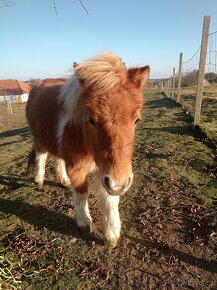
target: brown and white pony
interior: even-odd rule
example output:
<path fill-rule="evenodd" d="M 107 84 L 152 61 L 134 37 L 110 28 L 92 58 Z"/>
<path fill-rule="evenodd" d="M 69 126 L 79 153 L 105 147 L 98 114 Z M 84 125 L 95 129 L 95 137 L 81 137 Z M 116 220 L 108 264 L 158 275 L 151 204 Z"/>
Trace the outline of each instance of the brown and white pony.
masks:
<path fill-rule="evenodd" d="M 103 234 L 110 245 L 115 246 L 120 236 L 121 225 L 118 208 L 120 196 L 124 194 L 132 184 L 133 176 L 131 164 L 136 123 L 140 118 L 140 113 L 143 103 L 142 93 L 144 85 L 148 79 L 150 69 L 149 66 L 127 69 L 121 59 L 111 53 L 103 53 L 80 64 L 74 63 L 74 75 L 66 81 L 63 79 L 39 81 L 31 91 L 27 105 L 26 115 L 33 138 L 33 149 L 30 155 L 29 168 L 33 161 L 32 157 L 35 156 L 35 181 L 39 186 L 43 186 L 45 171 L 45 164 L 48 152 L 56 157 L 56 180 L 64 185 L 72 187 L 75 205 L 75 219 L 78 226 L 90 231 L 92 222 L 88 206 L 88 186 L 87 177 L 90 173 L 94 172 L 99 184 L 98 198 L 102 207 L 103 221 Z"/>

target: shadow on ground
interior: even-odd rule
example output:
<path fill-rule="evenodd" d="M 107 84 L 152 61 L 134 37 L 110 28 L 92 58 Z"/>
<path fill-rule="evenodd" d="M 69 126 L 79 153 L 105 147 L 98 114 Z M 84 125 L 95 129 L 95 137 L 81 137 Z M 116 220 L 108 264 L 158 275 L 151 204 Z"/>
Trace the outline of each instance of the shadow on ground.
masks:
<path fill-rule="evenodd" d="M 164 98 L 157 98 L 153 100 L 149 100 L 145 102 L 145 106 L 148 106 L 150 108 L 175 108 L 180 106 L 176 103 L 177 102 L 170 100 L 172 99 Z"/>
<path fill-rule="evenodd" d="M 25 178 L 12 175 L 8 175 L 6 176 L 2 175 L 2 177 L 0 174 L 0 184 L 4 186 L 4 188 L 0 189 L 0 194 L 5 192 L 9 193 L 16 189 L 23 187 L 32 187 L 32 185 L 34 182 L 34 177 L 27 177 Z M 64 189 L 69 189 L 61 184 L 59 184 L 55 181 L 44 180 L 44 185 L 53 186 L 57 186 Z M 37 185 L 35 189 L 38 191 L 42 191 L 43 193 L 43 189 L 39 188 L 38 189 Z"/>
<path fill-rule="evenodd" d="M 190 254 L 183 252 L 165 244 L 153 241 L 126 236 L 132 242 L 131 246 L 134 246 L 139 243 L 143 246 L 147 247 L 145 248 L 157 249 L 160 253 L 170 257 L 171 255 L 176 256 L 179 260 L 195 267 L 197 267 L 213 273 L 217 273 L 217 261 L 215 260 L 208 261 L 208 260 L 196 257 Z"/>
<path fill-rule="evenodd" d="M 18 135 L 23 136 L 21 137 L 25 136 L 25 137 L 30 135 L 30 132 L 28 127 L 23 127 L 25 128 L 21 128 L 12 130 L 5 132 L 0 133 L 0 138 L 9 137 L 15 136 Z"/>
<path fill-rule="evenodd" d="M 190 125 L 183 125 L 185 126 L 181 126 L 165 127 L 159 127 L 155 128 L 151 127 L 144 127 L 137 129 L 140 130 L 145 130 L 156 131 L 160 131 L 169 133 L 173 134 L 188 135 L 192 135 L 193 133 L 193 127 Z"/>
<path fill-rule="evenodd" d="M 7 214 L 11 214 L 15 215 L 24 221 L 34 226 L 39 230 L 45 228 L 58 233 L 75 237 L 80 238 L 86 243 L 90 244 L 94 241 L 96 244 L 103 245 L 103 241 L 99 238 L 92 234 L 82 232 L 76 225 L 74 219 L 64 214 L 48 210 L 45 206 L 39 205 L 32 205 L 21 200 L 16 200 L 0 199 L 0 212 Z"/>

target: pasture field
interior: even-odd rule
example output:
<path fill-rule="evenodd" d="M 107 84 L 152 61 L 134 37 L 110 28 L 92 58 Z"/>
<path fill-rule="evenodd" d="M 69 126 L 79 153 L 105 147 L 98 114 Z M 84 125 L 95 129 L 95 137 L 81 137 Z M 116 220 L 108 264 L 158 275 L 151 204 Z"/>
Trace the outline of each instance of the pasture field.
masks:
<path fill-rule="evenodd" d="M 48 159 L 47 176 L 43 189 L 38 190 L 31 179 L 25 175 L 28 151 L 31 147 L 31 138 L 26 127 L 0 134 L 0 289 L 8 290 L 13 289 L 49 290 L 62 289 L 106 289 L 183 290 L 191 289 L 198 290 L 217 290 L 217 188 L 216 151 L 200 140 L 192 126 L 192 119 L 173 101 L 154 90 L 145 91 L 145 103 L 142 120 L 138 127 L 133 161 L 135 177 L 132 187 L 121 200 L 120 211 L 122 222 L 122 237 L 116 249 L 110 249 L 104 242 L 101 231 L 101 214 L 94 192 L 94 185 L 90 197 L 90 209 L 94 222 L 94 230 L 92 234 L 86 234 L 77 229 L 73 220 L 74 208 L 72 204 L 70 191 L 59 187 L 55 182 L 53 160 Z"/>
<path fill-rule="evenodd" d="M 200 126 L 210 140 L 212 140 L 216 145 L 217 147 L 217 85 L 213 83 L 213 85 L 204 86 L 203 99 L 201 114 L 201 117 Z M 192 116 L 194 116 L 195 105 L 196 87 L 196 86 L 192 87 L 182 87 L 181 90 L 181 103 L 182 105 L 188 113 Z"/>
<path fill-rule="evenodd" d="M 8 131 L 13 129 L 20 128 L 26 126 L 25 109 L 26 104 L 24 103 L 19 104 L 13 103 L 10 105 L 12 106 L 13 114 L 12 115 L 8 113 L 7 106 L 5 103 L 0 103 L 0 132 Z"/>

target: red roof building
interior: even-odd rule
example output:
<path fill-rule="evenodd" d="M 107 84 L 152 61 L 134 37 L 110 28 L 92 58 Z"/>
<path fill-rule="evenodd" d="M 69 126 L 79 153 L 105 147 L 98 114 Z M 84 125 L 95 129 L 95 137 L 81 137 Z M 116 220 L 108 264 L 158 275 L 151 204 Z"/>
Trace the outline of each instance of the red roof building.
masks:
<path fill-rule="evenodd" d="M 21 81 L 12 79 L 7 79 L 9 80 L 0 80 L 0 96 L 16 95 L 29 94 L 30 90 L 30 85 Z"/>

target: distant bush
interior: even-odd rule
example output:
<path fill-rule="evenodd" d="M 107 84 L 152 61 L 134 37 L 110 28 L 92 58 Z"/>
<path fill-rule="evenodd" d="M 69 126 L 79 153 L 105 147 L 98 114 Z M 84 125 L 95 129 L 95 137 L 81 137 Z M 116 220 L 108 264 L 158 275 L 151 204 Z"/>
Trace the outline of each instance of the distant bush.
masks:
<path fill-rule="evenodd" d="M 196 86 L 197 85 L 198 77 L 198 70 L 193 70 L 192 72 L 186 73 L 182 76 L 182 87 Z M 212 72 L 208 73 L 205 73 L 205 78 L 208 82 L 212 84 L 217 83 L 217 74 Z M 176 78 L 176 84 L 177 86 L 178 81 Z"/>
<path fill-rule="evenodd" d="M 198 70 L 194 70 L 191 72 L 183 75 L 182 80 L 182 86 L 185 87 L 197 85 L 198 75 L 199 70 L 198 72 Z"/>
<path fill-rule="evenodd" d="M 205 79 L 211 83 L 217 83 L 217 74 L 212 72 L 208 73 L 205 73 Z"/>

